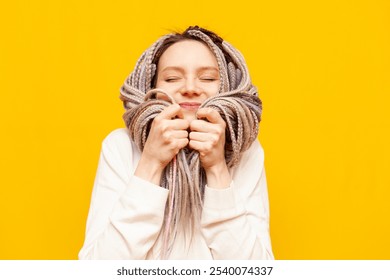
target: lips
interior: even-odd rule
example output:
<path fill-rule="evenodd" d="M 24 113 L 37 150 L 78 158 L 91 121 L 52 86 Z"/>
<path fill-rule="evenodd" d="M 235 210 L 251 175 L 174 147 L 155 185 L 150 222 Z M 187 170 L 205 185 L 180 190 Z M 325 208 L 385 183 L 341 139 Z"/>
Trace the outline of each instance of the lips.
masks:
<path fill-rule="evenodd" d="M 178 104 L 182 107 L 181 108 L 192 111 L 197 111 L 201 104 L 202 103 L 194 102 L 183 102 Z"/>

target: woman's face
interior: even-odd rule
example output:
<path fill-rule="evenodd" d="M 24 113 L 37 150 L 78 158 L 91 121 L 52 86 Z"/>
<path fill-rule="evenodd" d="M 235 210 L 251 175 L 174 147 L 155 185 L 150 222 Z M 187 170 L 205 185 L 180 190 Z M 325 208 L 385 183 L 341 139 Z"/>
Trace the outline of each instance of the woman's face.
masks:
<path fill-rule="evenodd" d="M 204 44 L 198 41 L 192 40 L 186 40 L 175 43 L 166 49 L 166 50 L 160 57 L 157 68 L 157 77 L 156 88 L 162 89 L 180 105 L 184 114 L 184 118 L 190 121 L 196 118 L 196 112 L 201 104 L 208 98 L 217 94 L 219 89 L 220 81 L 219 74 L 219 70 L 216 58 L 209 48 Z M 164 99 L 164 95 L 158 95 L 159 98 Z"/>

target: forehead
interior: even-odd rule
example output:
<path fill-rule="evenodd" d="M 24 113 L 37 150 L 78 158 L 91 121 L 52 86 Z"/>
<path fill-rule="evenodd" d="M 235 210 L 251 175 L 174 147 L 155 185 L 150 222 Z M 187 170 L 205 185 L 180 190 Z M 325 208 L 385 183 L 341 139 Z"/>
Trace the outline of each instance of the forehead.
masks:
<path fill-rule="evenodd" d="M 206 44 L 199 41 L 193 40 L 184 40 L 175 43 L 168 47 L 165 51 L 161 56 L 158 63 L 159 65 L 176 64 L 197 63 L 202 64 L 206 64 L 209 66 L 218 66 L 216 58 L 214 54 Z"/>

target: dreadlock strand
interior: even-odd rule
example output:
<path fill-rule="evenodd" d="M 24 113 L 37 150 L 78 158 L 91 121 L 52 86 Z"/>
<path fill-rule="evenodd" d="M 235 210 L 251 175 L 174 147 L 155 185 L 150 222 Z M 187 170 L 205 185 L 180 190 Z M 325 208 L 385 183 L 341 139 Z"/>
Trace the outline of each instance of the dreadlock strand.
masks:
<path fill-rule="evenodd" d="M 193 39 L 197 38 L 204 42 L 214 54 L 218 64 L 220 76 L 220 86 L 218 94 L 205 100 L 201 107 L 216 109 L 226 124 L 225 158 L 227 166 L 232 169 L 239 161 L 243 152 L 247 150 L 256 138 L 262 109 L 261 102 L 257 95 L 257 91 L 251 82 L 245 61 L 241 53 L 226 42 L 219 38 L 210 37 L 210 34 L 195 26 L 186 31 Z M 207 182 L 205 172 L 200 163 L 199 152 L 183 148 L 165 168 L 161 177 L 160 186 L 169 190 L 163 222 L 159 237 L 163 241 L 159 256 L 163 259 L 169 258 L 178 231 L 191 241 L 195 233 L 199 230 L 202 211 L 205 187 Z M 164 42 L 176 34 L 169 34 L 162 37 L 143 53 L 137 62 L 134 70 L 126 80 L 120 90 L 120 97 L 126 110 L 123 116 L 126 126 L 129 130 L 130 137 L 141 151 L 143 151 L 153 119 L 168 106 L 174 103 L 174 100 L 160 89 L 152 89 L 152 82 L 156 74 L 157 65 L 153 62 Z M 158 100 L 157 93 L 165 94 L 170 101 Z"/>

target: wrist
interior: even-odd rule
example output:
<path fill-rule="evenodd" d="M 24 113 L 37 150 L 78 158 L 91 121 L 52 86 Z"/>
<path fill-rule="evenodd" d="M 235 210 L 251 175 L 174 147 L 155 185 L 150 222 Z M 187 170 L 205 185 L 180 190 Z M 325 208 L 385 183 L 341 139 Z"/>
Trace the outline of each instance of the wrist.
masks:
<path fill-rule="evenodd" d="M 205 170 L 207 181 L 207 183 L 208 187 L 220 189 L 228 188 L 229 187 L 231 182 L 231 178 L 230 173 L 226 164 L 227 163 L 223 161 L 221 164 L 215 165 Z"/>
<path fill-rule="evenodd" d="M 160 182 L 162 174 L 164 168 L 160 163 L 148 158 L 143 154 L 141 157 L 136 169 L 134 173 L 134 175 L 142 179 L 152 183 L 156 185 L 160 185 Z"/>

